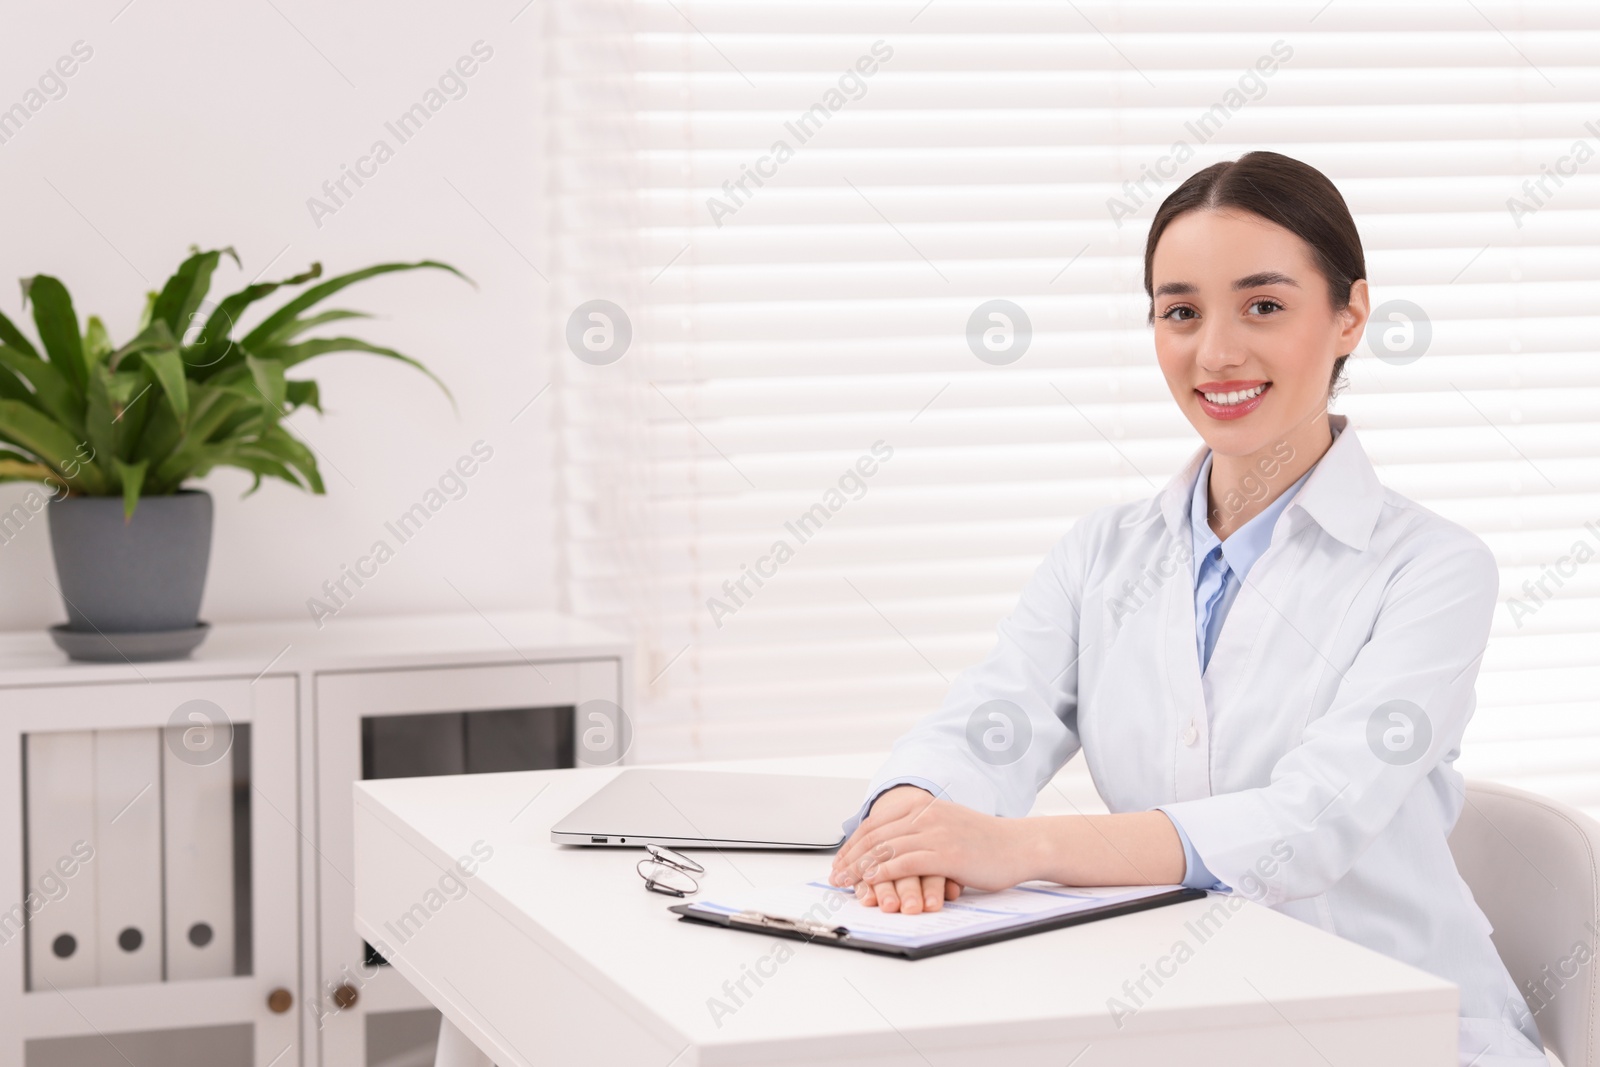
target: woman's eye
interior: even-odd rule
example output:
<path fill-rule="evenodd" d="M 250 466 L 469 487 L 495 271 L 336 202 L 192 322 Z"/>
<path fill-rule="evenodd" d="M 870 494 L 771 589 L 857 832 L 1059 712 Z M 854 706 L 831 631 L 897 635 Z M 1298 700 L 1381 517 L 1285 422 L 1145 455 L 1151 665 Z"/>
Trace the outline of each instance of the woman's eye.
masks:
<path fill-rule="evenodd" d="M 1264 307 L 1268 310 L 1262 314 L 1269 313 L 1273 311 L 1282 310 L 1282 305 L 1273 299 L 1267 298 L 1263 298 L 1252 302 L 1248 307 L 1253 310 Z"/>
<path fill-rule="evenodd" d="M 1194 309 L 1184 305 L 1174 305 L 1162 313 L 1159 317 L 1163 319 L 1186 321 L 1195 315 Z"/>

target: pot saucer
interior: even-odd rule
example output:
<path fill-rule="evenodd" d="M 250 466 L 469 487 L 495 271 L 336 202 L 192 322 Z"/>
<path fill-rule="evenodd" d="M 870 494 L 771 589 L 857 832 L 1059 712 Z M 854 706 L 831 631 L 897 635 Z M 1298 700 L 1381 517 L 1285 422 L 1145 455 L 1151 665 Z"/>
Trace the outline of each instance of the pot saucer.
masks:
<path fill-rule="evenodd" d="M 145 662 L 185 658 L 206 639 L 212 626 L 202 620 L 193 627 L 176 630 L 114 633 L 72 630 L 65 623 L 52 626 L 49 631 L 52 640 L 73 660 L 93 662 Z"/>

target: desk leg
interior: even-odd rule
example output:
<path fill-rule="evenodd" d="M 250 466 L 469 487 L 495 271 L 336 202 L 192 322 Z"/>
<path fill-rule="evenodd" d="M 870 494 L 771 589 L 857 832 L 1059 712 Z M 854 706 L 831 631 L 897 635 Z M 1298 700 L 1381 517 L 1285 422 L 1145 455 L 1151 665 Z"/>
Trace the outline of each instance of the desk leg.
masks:
<path fill-rule="evenodd" d="M 441 1017 L 440 1028 L 434 1067 L 494 1067 L 491 1061 L 457 1028 L 447 1018 Z"/>

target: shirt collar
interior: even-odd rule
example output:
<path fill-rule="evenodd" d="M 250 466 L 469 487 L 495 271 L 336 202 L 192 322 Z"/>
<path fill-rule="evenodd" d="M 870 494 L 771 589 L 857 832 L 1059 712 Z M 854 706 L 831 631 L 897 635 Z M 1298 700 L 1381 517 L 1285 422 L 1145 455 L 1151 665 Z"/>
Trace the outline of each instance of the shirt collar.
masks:
<path fill-rule="evenodd" d="M 1304 473 L 1259 513 L 1248 520 L 1225 539 L 1221 541 L 1209 526 L 1207 508 L 1209 499 L 1208 478 L 1213 456 L 1208 453 L 1200 468 L 1191 491 L 1190 521 L 1195 560 L 1204 560 L 1219 544 L 1226 564 L 1242 581 L 1269 546 L 1277 519 L 1309 477 L 1315 465 Z"/>
<path fill-rule="evenodd" d="M 1383 488 L 1346 415 L 1329 414 L 1330 427 L 1338 432 L 1326 453 L 1315 464 L 1301 488 L 1287 506 L 1289 532 L 1298 528 L 1303 514 L 1336 539 L 1358 551 L 1366 549 L 1383 504 Z M 1192 504 L 1192 492 L 1200 468 L 1211 452 L 1203 444 L 1168 482 L 1155 499 L 1173 538 L 1189 536 L 1187 510 Z"/>

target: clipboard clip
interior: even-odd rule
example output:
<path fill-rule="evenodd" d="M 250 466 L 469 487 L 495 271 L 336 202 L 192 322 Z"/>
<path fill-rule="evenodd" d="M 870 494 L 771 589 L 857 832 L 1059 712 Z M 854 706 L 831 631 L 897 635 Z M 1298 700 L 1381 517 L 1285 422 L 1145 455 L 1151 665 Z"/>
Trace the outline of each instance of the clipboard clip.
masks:
<path fill-rule="evenodd" d="M 849 934 L 848 928 L 841 926 L 831 926 L 825 923 L 802 919 L 791 919 L 754 910 L 744 910 L 731 916 L 728 922 L 753 927 L 791 931 L 835 941 L 841 940 Z"/>

